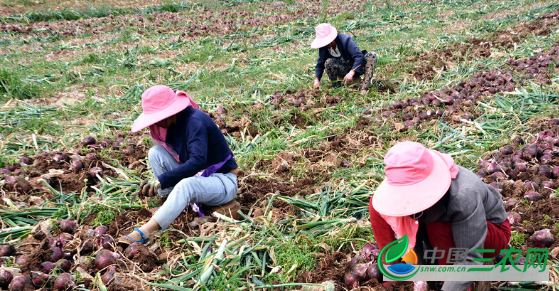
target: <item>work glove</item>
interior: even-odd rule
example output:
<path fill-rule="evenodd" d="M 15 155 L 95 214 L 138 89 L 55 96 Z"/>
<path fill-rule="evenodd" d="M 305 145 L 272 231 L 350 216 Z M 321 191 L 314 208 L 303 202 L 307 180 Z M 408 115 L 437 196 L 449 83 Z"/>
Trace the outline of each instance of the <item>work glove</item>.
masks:
<path fill-rule="evenodd" d="M 140 187 L 140 191 L 144 196 L 151 197 L 156 196 L 158 193 L 158 189 L 162 188 L 161 187 L 160 183 L 156 177 L 152 177 L 154 178 L 149 178 L 141 182 Z"/>

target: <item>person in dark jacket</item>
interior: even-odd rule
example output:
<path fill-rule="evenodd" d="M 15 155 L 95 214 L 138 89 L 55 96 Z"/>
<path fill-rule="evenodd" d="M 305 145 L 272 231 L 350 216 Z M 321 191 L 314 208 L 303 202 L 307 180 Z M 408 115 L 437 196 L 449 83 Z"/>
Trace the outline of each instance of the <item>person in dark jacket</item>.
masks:
<path fill-rule="evenodd" d="M 129 243 L 136 242 L 145 243 L 149 235 L 158 229 L 166 229 L 182 212 L 190 203 L 199 203 L 210 206 L 217 206 L 232 202 L 237 193 L 237 165 L 232 153 L 220 129 L 208 115 L 198 109 L 198 105 L 184 91 L 174 91 L 166 86 L 158 85 L 150 88 L 143 93 L 142 98 L 143 113 L 136 119 L 132 126 L 132 132 L 137 132 L 149 126 L 152 139 L 158 144 L 150 149 L 148 153 L 148 159 L 154 173 L 154 177 L 143 182 L 140 186 L 142 193 L 157 194 L 168 197 L 164 203 L 147 223 L 129 234 L 120 238 L 118 242 Z"/>
<path fill-rule="evenodd" d="M 473 258 L 492 258 L 500 254 L 500 251 L 507 248 L 511 235 L 511 229 L 500 193 L 492 187 L 486 184 L 472 172 L 455 164 L 452 156 L 433 150 L 429 150 L 419 143 L 413 142 L 401 142 L 392 147 L 384 158 L 386 177 L 376 190 L 370 201 L 370 217 L 374 236 L 381 249 L 396 239 L 407 235 L 409 240 L 408 252 L 414 252 L 420 260 L 420 264 L 424 264 L 423 251 L 424 244 L 429 249 L 444 250 L 444 256 L 436 261 L 426 263 L 445 265 L 451 264 L 462 265 L 483 264 Z M 442 290 L 467 290 L 471 282 L 449 282 L 444 283 Z M 460 249 L 464 251 L 464 260 L 454 261 L 450 249 Z M 474 252 L 478 249 L 494 249 L 492 253 Z"/>
<path fill-rule="evenodd" d="M 315 29 L 316 33 L 316 39 L 312 42 L 311 47 L 319 49 L 319 54 L 315 70 L 315 75 L 314 88 L 320 87 L 320 81 L 324 72 L 326 72 L 334 87 L 341 85 L 339 79 L 343 79 L 344 84 L 349 84 L 360 79 L 361 75 L 365 75 L 361 85 L 361 93 L 365 94 L 368 87 L 372 80 L 377 61 L 377 55 L 373 52 L 361 51 L 355 42 L 349 35 L 337 32 L 336 28 L 328 24 L 319 24 Z"/>

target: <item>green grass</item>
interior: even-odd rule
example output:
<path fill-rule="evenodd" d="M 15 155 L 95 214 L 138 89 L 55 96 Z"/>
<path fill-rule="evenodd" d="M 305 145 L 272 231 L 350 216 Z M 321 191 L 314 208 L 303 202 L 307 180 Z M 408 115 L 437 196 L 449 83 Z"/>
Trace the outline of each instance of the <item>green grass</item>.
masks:
<path fill-rule="evenodd" d="M 438 1 L 436 5 L 419 1 L 386 1 L 353 3 L 359 10 L 328 13 L 343 3 L 332 1 L 310 2 L 287 0 L 276 6 L 267 6 L 273 1 L 235 0 L 207 1 L 198 3 L 174 2 L 143 8 L 88 7 L 82 10 L 68 8 L 38 11 L 2 17 L 3 22 L 24 27 L 29 23 L 36 25 L 30 35 L 10 31 L 0 32 L 0 132 L 0 167 L 10 163 L 23 153 L 33 154 L 43 150 L 61 149 L 72 150 L 85 135 L 114 136 L 115 131 L 127 131 L 140 112 L 141 93 L 154 84 L 164 84 L 189 92 L 205 112 L 215 111 L 220 104 L 229 111 L 225 117 L 235 120 L 246 118 L 259 133 L 258 139 L 245 132 L 239 136 L 226 136 L 242 170 L 292 183 L 307 177 L 316 178 L 318 193 L 306 195 L 299 200 L 286 202 L 294 205 L 294 214 L 278 220 L 260 218 L 222 232 L 220 240 L 197 242 L 201 252 L 190 252 L 196 246 L 191 243 L 181 244 L 182 256 L 177 264 L 163 266 L 165 275 L 155 282 L 164 286 L 191 286 L 199 277 L 210 249 L 217 250 L 223 237 L 232 237 L 224 260 L 216 264 L 228 272 L 215 271 L 207 290 L 238 289 L 249 285 L 263 287 L 275 283 L 292 283 L 302 271 L 312 271 L 317 265 L 316 253 L 353 252 L 374 238 L 368 220 L 368 200 L 384 175 L 383 156 L 396 140 L 414 140 L 452 155 L 459 164 L 474 171 L 481 156 L 508 143 L 512 133 L 527 137 L 534 133 L 531 122 L 540 118 L 558 115 L 557 73 L 553 73 L 551 85 L 539 86 L 526 82 L 519 92 L 499 95 L 478 105 L 477 125 L 434 121 L 419 129 L 396 132 L 392 123 L 373 123 L 360 131 L 353 130 L 367 108 L 380 115 L 382 105 L 409 98 L 417 98 L 428 91 L 454 85 L 482 71 L 479 65 L 491 68 L 503 66 L 507 58 L 528 57 L 556 45 L 556 34 L 522 38 L 514 48 L 493 47 L 491 58 L 468 58 L 449 67 L 433 80 L 416 80 L 409 74 L 418 63 L 411 60 L 424 53 L 466 42 L 473 38 L 491 38 L 494 32 L 532 21 L 541 15 L 559 9 L 559 4 L 549 1 Z M 380 54 L 374 84 L 392 83 L 396 92 L 372 89 L 365 97 L 345 88 L 333 89 L 322 88 L 316 103 L 322 94 L 339 95 L 340 101 L 315 112 L 293 107 L 275 107 L 267 102 L 275 92 L 311 90 L 317 51 L 308 47 L 314 36 L 314 25 L 329 21 L 341 31 L 352 35 L 360 47 Z M 99 213 L 93 224 L 108 224 L 125 208 L 157 205 L 153 198 L 130 206 L 127 200 L 145 174 L 128 170 L 131 181 L 107 180 L 92 198 L 104 202 L 95 206 L 79 193 L 58 193 L 49 203 L 56 211 L 28 215 L 25 208 L 13 219 L 16 226 L 29 226 L 31 218 L 38 220 L 48 217 L 76 217 L 80 206 L 89 206 L 80 213 L 81 218 L 92 212 Z M 319 175 L 308 168 L 316 165 L 300 154 L 307 150 L 316 150 L 328 144 L 327 138 L 341 134 L 347 139 L 373 138 L 373 143 L 344 156 L 338 152 L 333 153 L 352 165 L 348 168 L 322 167 Z M 275 174 L 269 166 L 253 171 L 252 166 L 263 159 L 273 160 L 281 150 L 299 154 L 287 173 Z M 190 24 L 209 24 L 213 21 L 232 21 L 236 23 L 231 30 L 193 38 L 183 35 Z M 99 35 L 84 29 L 75 36 L 65 36 L 57 32 L 43 33 L 44 21 L 54 26 L 68 22 L 89 28 L 105 29 Z M 299 12 L 292 19 L 278 23 L 238 24 L 245 20 Z M 57 106 L 54 102 L 63 96 L 80 98 L 76 105 Z M 526 234 L 514 232 L 511 243 L 516 249 L 525 244 Z M 174 247 L 168 231 L 159 236 L 162 246 Z M 248 15 L 222 16 L 221 11 L 243 12 Z M 10 235 L 25 235 L 28 228 L 14 230 Z M 342 220 L 352 217 L 366 223 L 348 223 Z M 119 158 L 105 151 L 100 151 L 102 158 Z M 261 199 L 264 206 L 274 197 L 273 193 Z M 301 125 L 290 120 L 296 115 L 304 119 Z M 33 6 L 31 0 L 19 0 L 24 5 Z M 248 235 L 247 239 L 238 245 L 233 242 Z M 175 12 L 178 20 L 166 19 Z M 139 22 L 141 16 L 145 25 L 135 27 Z M 272 269 L 279 266 L 282 270 L 272 273 Z M 152 144 L 148 136 L 142 143 Z M 74 122 L 81 119 L 86 122 L 82 125 Z M 287 286 L 291 290 L 301 286 Z"/>

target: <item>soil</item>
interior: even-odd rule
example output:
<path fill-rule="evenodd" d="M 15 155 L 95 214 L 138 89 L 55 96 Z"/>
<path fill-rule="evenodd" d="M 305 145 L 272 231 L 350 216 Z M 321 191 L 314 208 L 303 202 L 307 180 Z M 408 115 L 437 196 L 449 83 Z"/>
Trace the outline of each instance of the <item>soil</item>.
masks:
<path fill-rule="evenodd" d="M 408 73 L 412 75 L 418 80 L 432 80 L 440 72 L 446 70 L 447 66 L 456 63 L 465 61 L 467 58 L 472 59 L 487 58 L 491 56 L 491 49 L 495 47 L 500 47 L 508 49 L 512 48 L 514 44 L 531 35 L 542 36 L 552 33 L 552 27 L 559 25 L 558 10 L 552 13 L 543 15 L 541 18 L 528 23 L 522 23 L 503 31 L 496 31 L 490 37 L 481 39 L 473 38 L 466 43 L 454 44 L 445 48 L 423 53 L 416 57 L 411 58 L 409 61 L 416 64 Z"/>

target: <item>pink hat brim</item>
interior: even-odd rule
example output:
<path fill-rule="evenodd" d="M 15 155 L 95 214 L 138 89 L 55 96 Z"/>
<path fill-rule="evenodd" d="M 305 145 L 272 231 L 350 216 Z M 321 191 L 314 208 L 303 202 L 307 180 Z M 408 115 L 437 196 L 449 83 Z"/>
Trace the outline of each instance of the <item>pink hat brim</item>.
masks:
<path fill-rule="evenodd" d="M 190 98 L 177 98 L 174 102 L 164 109 L 155 113 L 148 114 L 144 113 L 140 114 L 134 122 L 131 127 L 131 132 L 137 132 L 156 123 L 176 114 L 185 109 L 190 103 Z"/>
<path fill-rule="evenodd" d="M 433 159 L 433 169 L 429 176 L 422 181 L 412 185 L 403 186 L 389 185 L 386 179 L 379 185 L 373 196 L 373 208 L 383 215 L 394 216 L 405 216 L 415 214 L 427 209 L 432 206 L 444 196 L 450 187 L 451 181 L 450 172 L 447 165 L 441 157 L 429 151 Z"/>
<path fill-rule="evenodd" d="M 315 38 L 311 44 L 311 48 L 316 49 L 321 48 L 328 45 L 329 44 L 334 40 L 335 40 L 338 34 L 337 30 L 334 28 L 333 30 L 327 37 L 323 38 Z"/>

